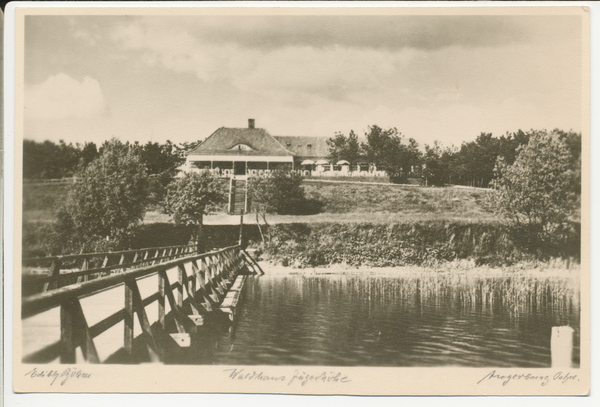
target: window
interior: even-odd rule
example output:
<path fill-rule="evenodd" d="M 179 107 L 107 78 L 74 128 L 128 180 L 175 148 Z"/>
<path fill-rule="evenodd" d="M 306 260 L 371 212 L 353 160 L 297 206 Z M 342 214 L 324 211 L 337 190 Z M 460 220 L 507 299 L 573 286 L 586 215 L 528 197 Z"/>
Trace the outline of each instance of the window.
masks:
<path fill-rule="evenodd" d="M 253 148 L 245 144 L 238 144 L 234 146 L 229 150 L 249 151 L 255 150 Z"/>

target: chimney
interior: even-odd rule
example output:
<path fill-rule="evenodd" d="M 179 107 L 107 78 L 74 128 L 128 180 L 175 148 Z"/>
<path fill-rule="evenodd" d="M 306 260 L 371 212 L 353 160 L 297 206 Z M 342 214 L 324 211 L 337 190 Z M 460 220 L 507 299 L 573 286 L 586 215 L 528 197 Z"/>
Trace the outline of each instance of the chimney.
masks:
<path fill-rule="evenodd" d="M 248 128 L 250 129 L 254 129 L 255 127 L 255 120 L 253 119 L 248 119 Z"/>

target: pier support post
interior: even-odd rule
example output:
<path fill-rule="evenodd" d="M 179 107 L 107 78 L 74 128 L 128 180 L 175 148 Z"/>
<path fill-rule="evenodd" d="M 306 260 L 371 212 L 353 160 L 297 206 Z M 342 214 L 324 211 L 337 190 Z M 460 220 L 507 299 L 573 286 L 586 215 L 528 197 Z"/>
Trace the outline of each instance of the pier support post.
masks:
<path fill-rule="evenodd" d="M 60 307 L 61 332 L 60 349 L 60 363 L 76 363 L 76 348 L 80 346 L 84 359 L 89 363 L 99 363 L 99 358 L 82 309 L 78 299 L 72 299 L 62 303 Z"/>
<path fill-rule="evenodd" d="M 569 326 L 558 326 L 556 327 L 552 327 L 551 346 L 551 350 L 552 368 L 572 368 L 573 338 L 574 329 Z"/>

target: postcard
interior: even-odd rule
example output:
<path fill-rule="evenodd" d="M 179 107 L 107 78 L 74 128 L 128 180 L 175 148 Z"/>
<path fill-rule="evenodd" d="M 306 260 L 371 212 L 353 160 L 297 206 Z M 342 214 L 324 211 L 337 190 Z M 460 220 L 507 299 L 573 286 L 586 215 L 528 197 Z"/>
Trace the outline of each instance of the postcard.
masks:
<path fill-rule="evenodd" d="M 590 9 L 579 6 L 490 7 L 410 6 L 401 3 L 296 5 L 291 3 L 217 4 L 211 2 L 170 6 L 15 4 L 6 16 L 14 27 L 14 59 L 5 63 L 8 74 L 14 69 L 14 130 L 14 178 L 12 385 L 15 393 L 193 393 L 378 396 L 588 395 L 590 390 L 590 176 Z"/>

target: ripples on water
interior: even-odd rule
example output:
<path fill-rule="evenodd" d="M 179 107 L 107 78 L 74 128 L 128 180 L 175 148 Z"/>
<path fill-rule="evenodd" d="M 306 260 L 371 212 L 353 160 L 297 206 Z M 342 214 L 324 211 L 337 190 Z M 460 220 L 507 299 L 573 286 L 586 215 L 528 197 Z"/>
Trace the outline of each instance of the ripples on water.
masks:
<path fill-rule="evenodd" d="M 230 331 L 214 334 L 201 345 L 203 353 L 187 363 L 269 365 L 390 366 L 542 367 L 550 366 L 550 338 L 552 326 L 571 325 L 575 330 L 574 364 L 579 364 L 579 288 L 567 279 L 519 277 L 476 278 L 467 276 L 429 273 L 417 278 L 373 277 L 345 275 L 313 276 L 270 276 L 254 277 L 247 280 L 235 326 Z"/>

